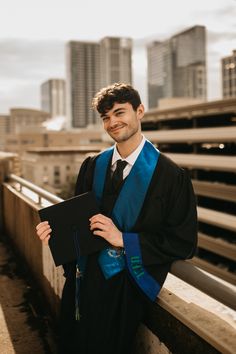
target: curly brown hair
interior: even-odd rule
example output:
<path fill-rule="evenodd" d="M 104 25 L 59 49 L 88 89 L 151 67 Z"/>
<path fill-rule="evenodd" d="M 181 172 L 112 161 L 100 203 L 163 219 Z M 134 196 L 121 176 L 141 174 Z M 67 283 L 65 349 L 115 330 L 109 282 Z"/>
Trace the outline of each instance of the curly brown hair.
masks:
<path fill-rule="evenodd" d="M 126 102 L 130 103 L 135 111 L 136 111 L 141 102 L 140 96 L 137 90 L 134 89 L 131 85 L 123 83 L 115 83 L 103 88 L 98 92 L 97 92 L 92 101 L 92 107 L 98 111 L 102 115 L 109 111 L 113 107 L 115 103 L 126 103 Z"/>

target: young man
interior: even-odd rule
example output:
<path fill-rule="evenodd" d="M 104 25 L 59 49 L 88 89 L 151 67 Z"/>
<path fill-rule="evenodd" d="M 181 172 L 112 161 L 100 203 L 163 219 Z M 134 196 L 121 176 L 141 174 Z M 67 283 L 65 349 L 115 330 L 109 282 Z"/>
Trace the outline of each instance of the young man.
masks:
<path fill-rule="evenodd" d="M 89 354 L 131 354 L 137 328 L 142 318 L 145 301 L 154 301 L 159 292 L 173 261 L 192 257 L 197 244 L 197 220 L 195 198 L 190 180 L 186 172 L 157 150 L 141 133 L 141 120 L 144 114 L 144 109 L 137 91 L 129 85 L 117 83 L 102 89 L 97 93 L 93 101 L 93 106 L 100 114 L 105 130 L 115 142 L 114 146 L 95 157 L 86 159 L 81 166 L 76 185 L 76 195 L 93 190 L 99 203 L 101 213 L 90 218 L 90 226 L 95 237 L 102 237 L 110 243 L 109 248 L 89 256 L 82 265 L 79 258 L 78 263 L 83 274 L 79 286 L 75 284 L 75 263 L 64 265 L 66 280 L 62 298 L 61 322 L 62 326 L 60 352 L 64 354 L 74 353 Z M 37 233 L 41 240 L 48 242 L 51 230 L 46 222 L 37 225 Z M 75 319 L 75 302 L 79 306 L 80 320 Z"/>

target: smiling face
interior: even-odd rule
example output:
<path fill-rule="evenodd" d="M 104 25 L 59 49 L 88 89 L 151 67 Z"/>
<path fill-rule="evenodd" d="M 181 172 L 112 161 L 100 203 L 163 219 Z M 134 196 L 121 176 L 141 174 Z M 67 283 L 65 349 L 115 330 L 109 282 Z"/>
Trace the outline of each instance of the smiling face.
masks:
<path fill-rule="evenodd" d="M 103 122 L 105 131 L 110 135 L 112 139 L 119 143 L 125 142 L 138 136 L 141 135 L 141 123 L 140 121 L 144 114 L 144 108 L 141 103 L 135 112 L 131 104 L 127 102 L 128 103 L 115 103 L 112 108 L 112 109 L 101 115 Z"/>

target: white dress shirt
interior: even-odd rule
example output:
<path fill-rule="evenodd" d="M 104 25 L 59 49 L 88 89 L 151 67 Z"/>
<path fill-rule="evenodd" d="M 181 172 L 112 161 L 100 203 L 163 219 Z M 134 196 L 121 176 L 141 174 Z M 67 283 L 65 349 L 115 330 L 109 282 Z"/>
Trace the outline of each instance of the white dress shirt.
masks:
<path fill-rule="evenodd" d="M 111 167 L 112 173 L 116 169 L 117 161 L 117 160 L 121 159 L 123 161 L 127 161 L 127 164 L 123 172 L 123 179 L 127 177 L 131 170 L 143 147 L 146 141 L 146 139 L 142 134 L 142 140 L 136 149 L 128 156 L 124 159 L 121 157 L 117 149 L 117 146 L 115 145 L 113 154 L 112 158 Z"/>

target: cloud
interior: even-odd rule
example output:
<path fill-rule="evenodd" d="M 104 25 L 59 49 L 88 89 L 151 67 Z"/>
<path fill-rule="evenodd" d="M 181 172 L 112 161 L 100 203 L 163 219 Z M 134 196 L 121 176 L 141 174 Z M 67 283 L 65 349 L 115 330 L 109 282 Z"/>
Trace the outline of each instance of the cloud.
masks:
<path fill-rule="evenodd" d="M 4 85 L 0 87 L 0 114 L 4 113 L 9 114 L 10 108 L 20 107 L 40 109 L 40 91 L 39 85 L 32 81 L 32 82 L 25 83 L 22 81 L 17 85 L 13 85 L 6 91 Z"/>
<path fill-rule="evenodd" d="M 220 17 L 222 18 L 227 17 L 227 19 L 232 18 L 232 16 L 236 15 L 236 1 L 234 0 L 234 3 L 229 4 L 226 6 L 224 6 L 213 11 L 208 11 L 214 16 Z"/>
<path fill-rule="evenodd" d="M 201 16 L 203 18 L 209 17 L 221 19 L 226 18 L 229 20 L 229 19 L 233 19 L 233 18 L 236 13 L 236 1 L 234 0 L 233 2 L 231 1 L 230 3 L 223 5 L 223 4 L 217 8 L 218 7 L 214 7 L 207 9 L 203 7 L 202 9 L 198 9 L 194 12 L 197 17 Z"/>
<path fill-rule="evenodd" d="M 207 31 L 207 35 L 209 44 L 213 44 L 218 42 L 221 41 L 234 41 L 234 45 L 236 45 L 236 28 L 235 30 L 222 33 L 223 32 L 218 32 L 210 30 Z"/>
<path fill-rule="evenodd" d="M 49 40 L 45 41 L 41 40 L 35 41 L 30 40 L 6 39 L 4 40 L 0 40 L 0 74 L 1 78 L 13 79 L 17 79 L 21 78 L 25 80 L 35 78 L 33 79 L 43 78 L 45 74 L 45 80 L 49 72 L 56 75 L 64 76 L 64 49 L 65 43 L 62 41 L 57 41 Z"/>
<path fill-rule="evenodd" d="M 39 109 L 40 103 L 40 87 L 41 83 L 51 78 L 65 78 L 65 42 L 57 40 L 38 40 L 0 39 L 0 46 L 0 112 L 7 111 L 13 106 L 31 106 L 37 104 Z"/>

